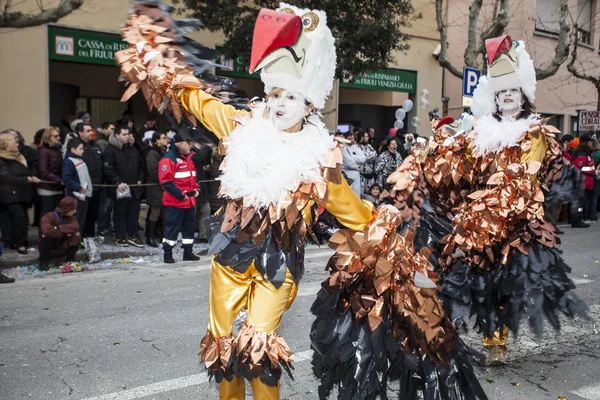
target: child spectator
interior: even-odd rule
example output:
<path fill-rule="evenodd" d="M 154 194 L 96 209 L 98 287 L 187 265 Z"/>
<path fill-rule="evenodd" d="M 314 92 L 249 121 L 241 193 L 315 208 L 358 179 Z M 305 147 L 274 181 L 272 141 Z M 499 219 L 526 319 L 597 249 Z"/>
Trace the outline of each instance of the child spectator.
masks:
<path fill-rule="evenodd" d="M 78 200 L 77 209 L 77 220 L 82 231 L 83 229 L 89 204 L 89 198 L 91 198 L 93 193 L 92 183 L 87 166 L 82 157 L 84 150 L 83 142 L 79 139 L 70 139 L 68 144 L 62 171 L 62 179 L 65 186 L 65 194 Z"/>
<path fill-rule="evenodd" d="M 66 256 L 66 261 L 73 261 L 81 240 L 79 230 L 79 224 L 74 216 L 78 205 L 75 198 L 66 196 L 62 199 L 56 209 L 43 215 L 40 224 L 41 233 L 42 235 L 39 246 L 39 270 L 48 270 L 50 258 Z"/>
<path fill-rule="evenodd" d="M 382 189 L 380 185 L 378 184 L 374 184 L 370 186 L 368 194 L 363 195 L 363 199 L 371 202 L 376 208 L 380 205 L 382 201 L 381 197 Z"/>

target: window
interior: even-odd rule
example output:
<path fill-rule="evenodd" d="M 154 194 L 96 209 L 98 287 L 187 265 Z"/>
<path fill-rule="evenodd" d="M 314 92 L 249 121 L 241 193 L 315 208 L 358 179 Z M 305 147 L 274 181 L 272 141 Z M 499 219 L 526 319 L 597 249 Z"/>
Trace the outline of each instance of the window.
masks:
<path fill-rule="evenodd" d="M 97 125 L 105 121 L 116 121 L 120 119 L 125 111 L 128 107 L 128 103 L 124 103 L 117 99 L 110 99 L 90 98 L 84 97 L 76 100 L 76 116 L 81 112 L 88 112 L 91 114 L 93 123 Z"/>
<path fill-rule="evenodd" d="M 591 44 L 591 40 L 592 12 L 592 0 L 578 0 L 577 14 L 576 18 L 576 22 L 578 26 L 578 39 L 580 43 L 587 44 Z"/>
<path fill-rule="evenodd" d="M 565 119 L 564 115 L 550 114 L 545 114 L 541 113 L 542 118 L 551 118 L 547 123 L 548 125 L 552 125 L 558 129 L 562 132 L 564 132 L 564 123 Z"/>
<path fill-rule="evenodd" d="M 560 30 L 560 14 L 561 0 L 537 0 L 536 5 L 536 17 L 535 30 L 541 32 L 553 34 L 558 34 Z M 581 2 L 586 0 L 577 0 Z"/>

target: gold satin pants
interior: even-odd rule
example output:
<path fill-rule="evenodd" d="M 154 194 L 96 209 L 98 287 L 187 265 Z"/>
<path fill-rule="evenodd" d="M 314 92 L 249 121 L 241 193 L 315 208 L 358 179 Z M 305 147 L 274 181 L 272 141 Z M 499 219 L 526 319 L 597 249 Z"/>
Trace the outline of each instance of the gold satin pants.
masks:
<path fill-rule="evenodd" d="M 247 324 L 253 325 L 258 332 L 273 333 L 279 326 L 283 312 L 289 309 L 297 294 L 297 287 L 290 272 L 286 269 L 286 278 L 281 287 L 277 289 L 259 273 L 253 263 L 244 274 L 217 263 L 213 258 L 211 270 L 209 302 L 209 329 L 214 338 L 231 335 L 233 322 L 242 309 L 247 309 Z M 231 382 L 223 380 L 219 386 L 221 400 L 245 400 L 245 383 L 243 378 L 239 379 L 234 378 Z M 279 385 L 274 387 L 266 385 L 257 378 L 250 382 L 255 400 L 279 400 Z"/>
<path fill-rule="evenodd" d="M 502 332 L 498 331 L 494 331 L 493 337 L 489 337 L 483 334 L 483 344 L 485 347 L 498 346 L 506 346 L 506 341 L 508 337 L 509 333 L 508 327 L 506 326 L 502 327 Z"/>

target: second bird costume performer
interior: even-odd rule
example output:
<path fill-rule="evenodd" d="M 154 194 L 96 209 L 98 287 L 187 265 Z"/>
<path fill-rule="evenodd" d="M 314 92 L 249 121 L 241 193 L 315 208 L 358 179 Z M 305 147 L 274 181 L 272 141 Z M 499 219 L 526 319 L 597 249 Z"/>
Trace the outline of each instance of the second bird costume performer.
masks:
<path fill-rule="evenodd" d="M 380 207 L 366 232 L 339 231 L 330 240 L 337 252 L 329 264 L 330 275 L 312 308 L 316 318 L 311 334 L 315 354 L 315 370 L 322 380 L 321 396 L 325 397 L 335 383 L 339 383 L 340 399 L 370 399 L 385 391 L 388 380 L 400 380 L 400 399 L 472 399 L 486 397 L 472 381 L 452 322 L 465 327 L 471 314 L 477 315 L 476 324 L 483 334 L 491 365 L 507 362 L 505 342 L 509 330 L 517 333 L 521 319 L 527 318 L 535 333 L 541 334 L 544 315 L 556 329 L 560 328 L 558 313 L 586 316 L 586 307 L 574 293 L 574 285 L 567 275 L 570 270 L 554 247 L 558 242 L 554 225 L 546 216 L 545 201 L 556 203 L 567 201 L 572 192 L 572 167 L 563 163 L 560 147 L 554 137 L 557 129 L 546 124 L 533 110 L 535 70 L 522 42 L 513 42 L 508 36 L 487 40 L 488 76 L 481 80 L 473 98 L 474 120 L 467 118 L 458 124 L 448 117 L 435 124 L 436 132 L 426 148 L 416 149 L 388 179 L 393 186 L 390 196 L 400 214 Z"/>

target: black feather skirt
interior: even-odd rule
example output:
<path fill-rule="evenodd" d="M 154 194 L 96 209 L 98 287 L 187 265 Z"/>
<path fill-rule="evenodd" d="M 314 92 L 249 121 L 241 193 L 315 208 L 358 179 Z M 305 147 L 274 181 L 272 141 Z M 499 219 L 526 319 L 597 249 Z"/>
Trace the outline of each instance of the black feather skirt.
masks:
<path fill-rule="evenodd" d="M 320 399 L 327 399 L 335 385 L 338 389 L 338 399 L 351 400 L 383 399 L 424 400 L 483 400 L 488 398 L 478 381 L 471 364 L 471 359 L 476 355 L 460 340 L 449 355 L 449 366 L 433 362 L 427 356 L 419 355 L 415 350 L 408 352 L 402 344 L 404 337 L 397 338 L 393 333 L 391 317 L 386 317 L 372 333 L 366 324 L 355 324 L 350 307 L 340 316 L 336 308 L 340 293 L 330 294 L 321 289 L 311 310 L 316 317 L 311 329 L 311 346 L 314 352 L 312 362 L 314 375 L 321 381 L 318 391 Z M 388 385 L 392 381 L 400 382 L 398 392 L 390 395 Z"/>
<path fill-rule="evenodd" d="M 442 276 L 443 288 L 441 297 L 448 314 L 457 325 L 465 325 L 470 316 L 469 312 L 476 315 L 478 328 L 487 336 L 492 336 L 493 332 L 505 326 L 517 335 L 521 320 L 526 318 L 534 334 L 542 335 L 543 322 L 546 318 L 553 328 L 560 330 L 559 313 L 571 317 L 579 315 L 588 320 L 587 305 L 574 293 L 575 286 L 568 276 L 572 270 L 564 261 L 556 249 L 537 244 L 531 247 L 528 254 L 515 250 L 510 254 L 505 265 L 498 264 L 490 271 L 473 268 L 466 262 L 459 260 L 452 265 L 450 271 Z"/>
<path fill-rule="evenodd" d="M 363 278 L 355 275 L 349 284 L 333 291 L 325 281 L 311 309 L 316 318 L 312 325 L 310 335 L 313 352 L 312 366 L 314 374 L 321 381 L 318 391 L 320 399 L 327 399 L 337 386 L 338 399 L 351 400 L 383 399 L 446 400 L 485 400 L 487 396 L 479 383 L 471 364 L 473 358 L 481 355 L 468 348 L 456 335 L 453 324 L 449 321 L 444 327 L 448 335 L 442 350 L 426 349 L 428 341 L 423 338 L 417 340 L 418 346 L 412 345 L 415 334 L 405 316 L 395 311 L 392 296 L 386 298 L 384 307 L 388 310 L 375 330 L 371 329 L 367 319 L 356 320 L 353 306 L 343 306 L 351 303 L 356 294 L 357 283 Z M 418 222 L 412 240 L 416 252 L 427 247 L 433 251 L 428 260 L 433 261 L 443 248 L 442 238 L 452 227 L 446 220 L 438 218 L 433 214 L 424 214 Z M 411 228 L 410 224 L 401 223 L 398 227 L 398 234 L 404 234 Z M 429 350 L 433 353 L 442 353 L 443 360 L 430 356 Z M 368 275 L 369 271 L 365 269 L 358 274 Z M 389 388 L 390 382 L 396 382 L 393 389 Z"/>

